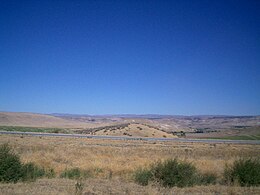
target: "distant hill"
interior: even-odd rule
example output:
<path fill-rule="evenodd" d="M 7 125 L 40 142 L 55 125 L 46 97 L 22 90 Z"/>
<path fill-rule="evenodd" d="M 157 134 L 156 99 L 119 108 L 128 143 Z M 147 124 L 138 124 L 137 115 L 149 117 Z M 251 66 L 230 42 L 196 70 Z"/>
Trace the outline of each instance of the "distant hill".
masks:
<path fill-rule="evenodd" d="M 228 116 L 220 115 L 216 116 L 212 115 L 194 116 L 161 115 L 156 115 L 152 114 L 142 115 L 127 114 L 119 115 L 95 115 L 73 114 L 62 114 L 58 113 L 52 114 L 23 113 L 19 112 L 0 112 L 0 126 L 13 126 L 36 127 L 44 127 L 67 128 L 73 130 L 78 133 L 89 133 L 93 132 L 93 127 L 95 131 L 95 134 L 102 135 L 119 135 L 153 137 L 173 136 L 173 133 L 178 135 L 182 132 L 184 132 L 190 137 L 195 137 L 234 135 L 260 135 L 260 116 Z M 126 124 L 130 124 L 126 127 L 120 128 Z M 108 127 L 117 127 L 112 130 Z"/>
<path fill-rule="evenodd" d="M 103 130 L 97 131 L 96 130 L 95 135 L 100 135 L 119 136 L 124 136 L 143 137 L 152 137 L 159 138 L 157 137 L 171 138 L 178 137 L 171 134 L 163 131 L 158 128 L 148 125 L 136 123 L 128 123 L 130 124 L 122 125 L 118 128 L 113 127 L 111 128 L 109 127 L 101 129 Z"/>
<path fill-rule="evenodd" d="M 32 113 L 11 112 L 0 112 L 0 126 L 16 126 L 37 127 L 49 127 L 70 128 L 80 127 L 82 128 L 91 127 L 94 126 L 90 124 L 77 121 L 69 120 L 49 115 Z"/>

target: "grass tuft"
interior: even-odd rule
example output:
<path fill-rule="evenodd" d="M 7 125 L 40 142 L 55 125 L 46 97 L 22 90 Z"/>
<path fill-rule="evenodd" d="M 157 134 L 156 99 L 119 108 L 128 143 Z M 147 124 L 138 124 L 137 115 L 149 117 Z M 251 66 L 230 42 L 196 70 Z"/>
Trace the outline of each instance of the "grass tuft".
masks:
<path fill-rule="evenodd" d="M 90 171 L 84 170 L 82 170 L 78 168 L 74 168 L 70 169 L 65 169 L 60 175 L 61 178 L 77 179 L 84 179 L 90 177 L 91 175 Z"/>

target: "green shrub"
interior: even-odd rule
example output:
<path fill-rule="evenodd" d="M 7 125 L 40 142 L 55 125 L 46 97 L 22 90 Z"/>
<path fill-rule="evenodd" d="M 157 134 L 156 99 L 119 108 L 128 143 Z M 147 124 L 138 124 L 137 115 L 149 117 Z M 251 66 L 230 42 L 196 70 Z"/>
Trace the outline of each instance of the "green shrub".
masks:
<path fill-rule="evenodd" d="M 38 178 L 43 177 L 45 175 L 45 171 L 44 169 L 39 167 L 33 163 L 26 163 L 28 164 L 24 164 L 22 168 L 22 174 L 23 172 L 22 180 L 25 181 L 34 181 Z"/>
<path fill-rule="evenodd" d="M 22 176 L 22 164 L 18 155 L 15 154 L 7 144 L 4 144 L 0 146 L 0 182 L 17 182 Z"/>
<path fill-rule="evenodd" d="M 179 161 L 176 159 L 171 159 L 163 162 L 159 162 L 152 164 L 149 168 L 136 170 L 134 174 L 134 181 L 139 184 L 142 185 L 149 185 L 147 184 L 151 181 L 159 182 L 158 183 L 165 187 L 174 187 L 172 186 L 183 187 L 197 185 L 202 185 L 215 184 L 216 182 L 217 177 L 213 174 L 211 173 L 201 174 L 196 170 L 195 166 L 190 163 L 183 161 Z"/>
<path fill-rule="evenodd" d="M 82 170 L 78 168 L 73 168 L 71 169 L 65 169 L 60 175 L 61 178 L 78 179 L 81 178 L 86 178 L 90 177 L 90 172 L 86 170 Z"/>
<path fill-rule="evenodd" d="M 156 164 L 152 167 L 152 173 L 155 181 L 156 180 L 157 181 L 165 187 L 170 187 L 177 186 L 179 187 L 192 186 L 196 183 L 197 173 L 196 169 L 191 163 L 178 161 L 177 159 L 171 160 L 173 159 L 169 159 L 162 163 L 160 162 Z"/>
<path fill-rule="evenodd" d="M 151 170 L 145 169 L 139 169 L 135 172 L 134 177 L 135 182 L 139 184 L 144 186 L 147 185 L 148 185 L 149 180 L 151 180 L 153 175 L 152 174 Z"/>
<path fill-rule="evenodd" d="M 233 184 L 237 182 L 242 186 L 256 186 L 260 185 L 260 163 L 259 159 L 239 159 L 234 162 L 233 165 L 229 166 L 226 166 L 225 170 L 224 171 L 224 176 L 225 182 L 229 184 Z"/>
<path fill-rule="evenodd" d="M 47 172 L 42 168 L 39 167 L 33 163 L 30 163 L 22 164 L 20 160 L 20 157 L 14 153 L 10 147 L 6 144 L 0 146 L 0 182 L 7 182 L 28 181 L 34 181 L 38 178 L 45 176 L 50 177 L 55 176 L 53 169 L 48 170 L 48 172 Z"/>

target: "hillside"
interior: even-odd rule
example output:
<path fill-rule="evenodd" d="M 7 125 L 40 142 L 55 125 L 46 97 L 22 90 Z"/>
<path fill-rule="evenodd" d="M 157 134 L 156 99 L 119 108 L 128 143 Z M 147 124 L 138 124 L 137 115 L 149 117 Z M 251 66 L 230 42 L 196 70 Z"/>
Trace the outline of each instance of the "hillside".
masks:
<path fill-rule="evenodd" d="M 87 123 L 76 121 L 64 119 L 58 117 L 42 114 L 28 113 L 8 112 L 0 112 L 0 126 L 16 126 L 37 127 L 47 127 L 68 128 L 84 128 L 93 127 L 93 125 L 89 123 Z"/>
<path fill-rule="evenodd" d="M 143 137 L 157 137 L 155 138 L 162 137 L 169 138 L 178 137 L 163 131 L 159 129 L 148 125 L 135 123 L 131 123 L 129 124 L 128 124 L 119 128 L 106 128 L 102 130 L 98 131 L 95 132 L 95 135 L 100 135 L 119 136 L 124 136 Z"/>

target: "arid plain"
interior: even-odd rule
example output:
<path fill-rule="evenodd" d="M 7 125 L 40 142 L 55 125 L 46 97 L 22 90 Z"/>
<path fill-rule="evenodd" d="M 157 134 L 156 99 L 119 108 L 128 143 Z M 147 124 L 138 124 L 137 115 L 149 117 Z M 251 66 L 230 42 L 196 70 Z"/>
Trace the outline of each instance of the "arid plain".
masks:
<path fill-rule="evenodd" d="M 46 169 L 53 169 L 57 175 L 51 179 L 46 178 L 38 179 L 34 182 L 19 182 L 15 184 L 0 184 L 0 194 L 75 194 L 75 180 L 60 178 L 59 176 L 64 170 L 74 168 L 79 168 L 88 172 L 88 177 L 80 181 L 83 187 L 82 194 L 260 194 L 260 187 L 241 187 L 238 185 L 227 185 L 222 183 L 225 166 L 232 164 L 237 159 L 243 158 L 260 157 L 260 145 L 219 143 L 220 144 L 204 143 L 191 143 L 164 141 L 122 140 L 112 140 L 84 138 L 46 137 L 40 136 L 10 135 L 0 135 L 0 144 L 7 143 L 13 148 L 14 152 L 20 156 L 23 163 L 32 162 Z M 47 116 L 37 115 L 35 120 L 34 114 L 26 113 L 20 114 L 6 113 L 1 115 L 0 125 L 2 129 L 13 127 L 16 131 L 21 127 L 31 128 L 35 130 L 43 131 L 47 129 L 54 130 L 66 129 L 68 132 L 86 133 L 98 135 L 122 135 L 127 137 L 131 136 L 156 137 L 177 137 L 176 133 L 176 129 L 171 132 L 160 128 L 158 119 L 161 125 L 165 125 L 169 128 L 169 119 L 159 119 L 154 117 L 148 119 L 140 117 L 136 118 L 132 117 L 95 117 Z M 165 188 L 153 182 L 146 186 L 142 186 L 134 183 L 133 175 L 135 171 L 142 167 L 147 167 L 156 162 L 175 158 L 190 162 L 202 173 L 211 173 L 217 176 L 217 182 L 208 186 L 198 185 L 191 187 L 179 188 L 175 187 L 171 188 Z M 236 119 L 232 118 L 228 123 L 233 124 L 232 120 L 241 120 L 235 128 L 244 133 L 248 127 L 252 129 L 248 134 L 255 132 L 253 136 L 259 135 L 258 127 L 259 119 L 250 118 L 243 123 L 244 118 Z M 211 123 L 205 130 L 214 129 Z M 168 120 L 168 123 L 163 124 L 161 120 Z M 226 125 L 227 131 L 232 131 L 228 125 Z M 223 133 L 224 126 L 219 127 Z M 217 130 L 212 133 L 218 133 Z M 33 125 L 31 121 L 35 122 Z"/>

